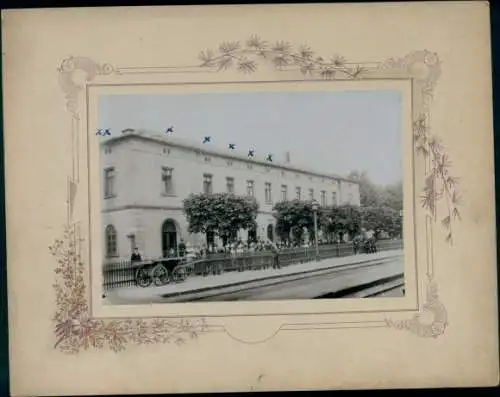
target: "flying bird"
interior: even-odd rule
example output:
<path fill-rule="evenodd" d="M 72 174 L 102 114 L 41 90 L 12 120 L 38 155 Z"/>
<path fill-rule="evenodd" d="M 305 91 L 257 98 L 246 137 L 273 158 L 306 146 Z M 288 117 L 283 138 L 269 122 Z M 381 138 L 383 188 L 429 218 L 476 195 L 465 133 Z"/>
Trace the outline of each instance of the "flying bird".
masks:
<path fill-rule="evenodd" d="M 254 150 L 249 150 L 248 153 L 248 157 L 252 157 L 253 159 L 255 152 Z"/>
<path fill-rule="evenodd" d="M 272 162 L 273 160 L 273 155 L 272 154 L 268 154 L 267 159 L 267 161 Z"/>
<path fill-rule="evenodd" d="M 165 130 L 165 134 L 169 135 L 168 134 L 170 133 L 171 135 L 174 131 L 173 128 L 175 127 L 171 126 L 169 127 Z"/>
<path fill-rule="evenodd" d="M 210 142 L 211 137 L 209 136 L 205 136 L 207 137 L 204 137 L 203 143 L 207 143 Z"/>
<path fill-rule="evenodd" d="M 229 149 L 234 150 L 235 148 L 235 144 L 231 143 L 228 145 Z"/>
<path fill-rule="evenodd" d="M 96 135 L 103 136 L 109 135 L 109 136 L 111 135 L 109 127 L 108 129 L 104 129 L 104 132 L 103 129 L 97 129 Z"/>

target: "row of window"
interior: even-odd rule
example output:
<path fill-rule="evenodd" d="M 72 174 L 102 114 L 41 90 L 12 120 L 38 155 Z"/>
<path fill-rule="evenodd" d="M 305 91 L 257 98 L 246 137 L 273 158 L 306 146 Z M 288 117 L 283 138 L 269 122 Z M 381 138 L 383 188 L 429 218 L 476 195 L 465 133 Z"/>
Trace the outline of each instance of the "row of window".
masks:
<path fill-rule="evenodd" d="M 203 192 L 207 194 L 213 193 L 213 175 L 209 174 L 203 174 Z M 272 204 L 272 184 L 266 181 L 264 186 L 265 202 L 267 204 Z M 255 180 L 246 180 L 246 195 L 250 197 L 255 197 Z M 226 177 L 226 191 L 229 193 L 235 193 L 234 177 Z M 288 185 L 282 183 L 281 188 L 281 201 L 286 201 L 289 199 L 288 192 Z M 327 206 L 328 202 L 327 197 L 327 192 L 323 189 L 320 193 L 320 204 L 323 206 Z M 303 200 L 301 187 L 295 187 L 295 200 Z M 315 197 L 314 189 L 310 188 L 308 191 L 308 199 L 312 201 Z M 337 204 L 337 193 L 333 191 L 331 196 L 333 205 Z"/>
<path fill-rule="evenodd" d="M 104 194 L 105 198 L 114 197 L 115 172 L 114 168 L 106 168 L 104 175 Z M 161 178 L 163 186 L 163 194 L 174 194 L 173 173 L 173 168 L 167 167 L 162 167 L 162 171 Z M 209 195 L 213 193 L 213 174 L 203 174 L 203 192 Z M 265 203 L 272 204 L 272 183 L 266 182 L 264 187 L 265 197 Z M 255 197 L 255 181 L 251 180 L 246 180 L 246 196 Z M 226 177 L 226 191 L 229 193 L 235 193 L 235 181 L 233 177 Z M 285 201 L 289 199 L 288 192 L 288 186 L 285 184 L 281 184 L 281 201 Z M 328 206 L 327 192 L 323 189 L 320 193 L 320 204 L 323 206 Z M 301 187 L 295 187 L 295 199 L 303 200 Z M 315 191 L 311 187 L 308 191 L 307 199 L 312 200 L 315 198 Z M 331 192 L 331 201 L 332 205 L 337 205 L 337 192 Z"/>

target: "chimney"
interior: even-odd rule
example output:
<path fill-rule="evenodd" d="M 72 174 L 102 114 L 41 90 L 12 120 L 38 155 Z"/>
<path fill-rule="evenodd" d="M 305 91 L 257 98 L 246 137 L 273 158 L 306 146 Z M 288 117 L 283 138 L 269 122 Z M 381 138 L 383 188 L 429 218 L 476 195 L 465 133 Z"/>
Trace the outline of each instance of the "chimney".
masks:
<path fill-rule="evenodd" d="M 285 153 L 285 163 L 288 164 L 290 163 L 290 152 L 288 151 L 286 152 Z"/>

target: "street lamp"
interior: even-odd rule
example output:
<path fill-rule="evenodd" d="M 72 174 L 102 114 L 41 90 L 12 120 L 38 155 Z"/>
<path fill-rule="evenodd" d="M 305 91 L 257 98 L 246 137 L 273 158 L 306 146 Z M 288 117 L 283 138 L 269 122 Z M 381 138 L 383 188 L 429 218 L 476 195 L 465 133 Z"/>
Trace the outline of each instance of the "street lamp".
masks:
<path fill-rule="evenodd" d="M 315 256 L 316 261 L 319 261 L 319 256 L 318 237 L 317 218 L 317 213 L 319 208 L 319 204 L 316 200 L 312 200 L 312 208 L 314 216 L 314 228 L 315 244 L 315 248 L 316 252 Z"/>

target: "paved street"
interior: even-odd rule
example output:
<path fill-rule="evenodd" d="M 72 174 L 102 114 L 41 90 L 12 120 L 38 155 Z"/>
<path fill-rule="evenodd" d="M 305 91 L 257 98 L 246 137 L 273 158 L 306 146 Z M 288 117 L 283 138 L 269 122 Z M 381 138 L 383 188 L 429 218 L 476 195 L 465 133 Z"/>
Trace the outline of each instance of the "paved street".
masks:
<path fill-rule="evenodd" d="M 312 299 L 330 293 L 361 284 L 369 283 L 401 274 L 404 272 L 402 257 L 397 257 L 386 262 L 367 267 L 357 267 L 353 269 L 337 270 L 283 283 L 263 286 L 221 294 L 200 299 L 198 301 L 231 301 L 276 300 L 299 299 Z M 182 300 L 175 300 L 178 302 Z"/>

